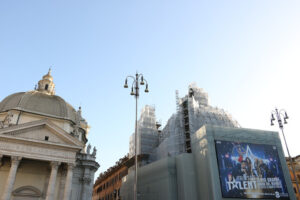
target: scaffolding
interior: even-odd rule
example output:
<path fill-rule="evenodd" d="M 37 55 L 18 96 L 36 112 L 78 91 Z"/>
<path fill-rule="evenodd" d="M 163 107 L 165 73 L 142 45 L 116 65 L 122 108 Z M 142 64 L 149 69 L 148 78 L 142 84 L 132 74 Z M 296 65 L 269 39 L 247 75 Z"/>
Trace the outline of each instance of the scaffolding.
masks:
<path fill-rule="evenodd" d="M 209 105 L 208 95 L 202 88 L 198 88 L 195 84 L 191 84 L 188 89 L 188 94 L 181 98 L 179 96 L 178 91 L 176 91 L 176 113 L 171 116 L 164 128 L 160 132 L 159 128 L 162 124 L 157 122 L 155 115 L 155 107 L 147 105 L 142 109 L 138 124 L 138 139 L 137 150 L 138 154 L 149 154 L 148 163 L 169 156 L 174 156 L 186 152 L 191 153 L 191 136 L 204 125 L 208 124 L 211 125 L 215 125 L 225 127 L 240 127 L 237 121 L 233 119 L 231 115 L 226 112 L 222 109 Z M 134 133 L 130 138 L 130 144 L 129 157 L 134 156 Z"/>
<path fill-rule="evenodd" d="M 178 90 L 176 93 L 176 113 L 172 115 L 165 126 L 162 131 L 162 136 L 157 147 L 154 152 L 153 158 L 160 159 L 167 156 L 171 156 L 179 154 L 184 152 L 191 153 L 191 136 L 204 125 L 208 124 L 226 127 L 240 127 L 237 121 L 233 120 L 232 116 L 230 115 L 222 109 L 209 105 L 209 100 L 208 95 L 202 88 L 198 88 L 195 84 L 191 84 L 188 89 L 188 94 L 182 98 L 179 98 Z"/>
<path fill-rule="evenodd" d="M 153 106 L 147 105 L 142 109 L 140 117 L 138 121 L 137 136 L 137 155 L 144 154 L 148 154 L 152 153 L 153 149 L 157 147 L 158 146 L 159 134 L 158 135 L 159 122 L 156 121 L 155 112 L 155 107 Z M 130 144 L 129 155 L 130 157 L 134 156 L 134 141 L 134 133 L 130 138 Z"/>

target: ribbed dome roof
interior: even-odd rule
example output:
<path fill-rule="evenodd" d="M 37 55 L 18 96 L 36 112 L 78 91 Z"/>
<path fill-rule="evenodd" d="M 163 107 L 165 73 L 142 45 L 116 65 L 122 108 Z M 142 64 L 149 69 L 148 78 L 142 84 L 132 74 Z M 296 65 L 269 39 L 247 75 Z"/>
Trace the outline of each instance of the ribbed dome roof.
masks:
<path fill-rule="evenodd" d="M 49 95 L 42 92 L 36 91 L 25 92 L 15 93 L 5 98 L 0 104 L 0 112 L 4 112 L 12 109 L 17 110 L 24 111 L 37 114 L 53 117 L 70 120 L 76 123 L 76 110 L 69 104 L 65 100 L 58 96 L 54 95 Z"/>

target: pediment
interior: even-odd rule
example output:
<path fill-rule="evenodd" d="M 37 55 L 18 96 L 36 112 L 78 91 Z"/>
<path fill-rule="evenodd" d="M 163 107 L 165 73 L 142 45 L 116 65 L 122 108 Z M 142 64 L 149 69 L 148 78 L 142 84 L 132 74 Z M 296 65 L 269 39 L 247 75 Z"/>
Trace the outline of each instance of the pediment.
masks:
<path fill-rule="evenodd" d="M 38 120 L 40 121 L 31 122 L 14 126 L 2 129 L 0 129 L 0 135 L 9 136 L 13 137 L 16 139 L 20 139 L 34 141 L 49 144 L 54 144 L 83 147 L 84 145 L 79 140 L 48 120 Z"/>
<path fill-rule="evenodd" d="M 39 189 L 32 186 L 23 186 L 13 191 L 13 196 L 30 197 L 41 197 L 42 195 L 41 191 Z"/>

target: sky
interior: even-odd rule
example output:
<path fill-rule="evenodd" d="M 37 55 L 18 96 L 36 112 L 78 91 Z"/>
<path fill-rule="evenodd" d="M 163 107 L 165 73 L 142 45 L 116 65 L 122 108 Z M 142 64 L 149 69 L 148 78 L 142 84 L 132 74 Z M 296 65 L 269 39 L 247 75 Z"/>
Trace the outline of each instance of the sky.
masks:
<path fill-rule="evenodd" d="M 181 97 L 185 95 L 189 84 L 194 82 L 208 93 L 211 105 L 225 109 L 245 128 L 279 131 L 278 126 L 270 127 L 270 114 L 275 107 L 286 110 L 290 118 L 284 129 L 292 157 L 300 154 L 299 135 L 298 127 L 300 123 L 300 77 L 300 1 L 296 0 L 220 0 L 192 0 L 182 1 L 176 0 L 126 1 L 108 0 L 70 1 L 46 0 L 42 1 L 32 0 L 21 1 L 11 0 L 1 0 L 0 5 L 0 67 L 1 71 L 0 86 L 0 100 L 15 92 L 32 90 L 37 83 L 51 66 L 57 93 L 75 108 L 82 107 L 82 114 L 91 127 L 88 137 L 90 144 L 98 149 L 97 160 L 101 166 L 95 176 L 114 165 L 116 161 L 128 153 L 130 135 L 134 132 L 135 102 L 128 89 L 122 88 L 127 75 L 133 75 L 137 72 L 142 73 L 149 83 L 149 93 L 141 93 L 139 100 L 139 111 L 145 105 L 155 105 L 157 119 L 162 121 L 164 127 L 169 117 L 176 111 L 175 90 L 178 90 Z"/>

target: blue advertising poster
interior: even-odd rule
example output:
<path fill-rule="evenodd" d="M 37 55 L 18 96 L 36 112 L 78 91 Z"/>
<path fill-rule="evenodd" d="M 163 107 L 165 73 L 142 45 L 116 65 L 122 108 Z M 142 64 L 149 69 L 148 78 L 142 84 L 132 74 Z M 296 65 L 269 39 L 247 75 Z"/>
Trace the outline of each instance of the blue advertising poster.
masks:
<path fill-rule="evenodd" d="M 215 141 L 218 162 L 219 174 L 221 183 L 222 195 L 225 198 L 230 198 L 273 199 L 289 199 L 289 197 L 280 162 L 276 146 L 268 145 L 246 143 L 242 143 L 227 141 Z"/>

